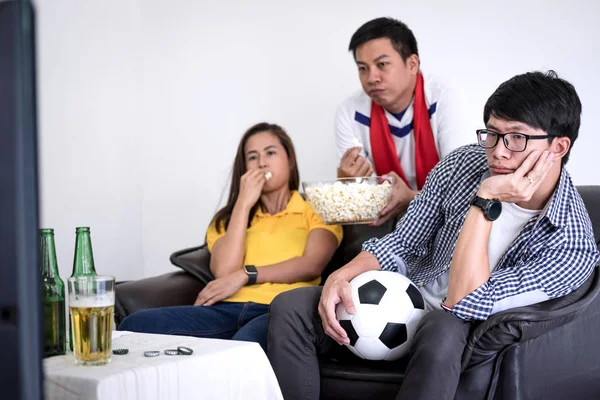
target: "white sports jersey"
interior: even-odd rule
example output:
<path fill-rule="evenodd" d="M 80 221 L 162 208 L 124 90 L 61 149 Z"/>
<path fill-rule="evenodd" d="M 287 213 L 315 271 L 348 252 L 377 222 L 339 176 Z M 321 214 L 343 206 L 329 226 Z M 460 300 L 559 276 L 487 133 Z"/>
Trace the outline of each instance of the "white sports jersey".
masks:
<path fill-rule="evenodd" d="M 424 75 L 424 87 L 426 103 L 429 110 L 432 132 L 440 160 L 453 150 L 465 144 L 474 143 L 476 139 L 475 131 L 470 132 L 465 123 L 462 109 L 460 92 L 455 88 L 445 85 L 433 77 Z M 338 153 L 338 164 L 346 150 L 357 145 L 357 140 L 363 147 L 361 154 L 374 166 L 373 159 L 371 152 L 369 124 L 370 126 L 371 100 L 367 94 L 360 90 L 346 100 L 338 107 L 335 120 L 336 142 Z M 413 100 L 399 121 L 392 113 L 385 111 L 401 165 L 410 186 L 413 190 L 417 190 L 415 168 L 415 147 L 413 129 Z"/>

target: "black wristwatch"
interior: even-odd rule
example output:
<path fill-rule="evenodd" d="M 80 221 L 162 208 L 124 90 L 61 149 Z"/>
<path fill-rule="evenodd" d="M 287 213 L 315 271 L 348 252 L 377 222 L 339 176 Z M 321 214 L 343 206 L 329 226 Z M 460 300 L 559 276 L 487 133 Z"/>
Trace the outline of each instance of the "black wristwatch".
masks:
<path fill-rule="evenodd" d="M 257 268 L 253 265 L 244 265 L 244 270 L 248 277 L 248 282 L 245 284 L 248 285 L 246 286 L 255 284 L 257 280 Z"/>
<path fill-rule="evenodd" d="M 502 205 L 500 201 L 496 199 L 487 199 L 480 197 L 476 195 L 471 202 L 471 204 L 480 208 L 483 212 L 485 218 L 489 221 L 495 221 L 500 215 L 502 211 Z"/>

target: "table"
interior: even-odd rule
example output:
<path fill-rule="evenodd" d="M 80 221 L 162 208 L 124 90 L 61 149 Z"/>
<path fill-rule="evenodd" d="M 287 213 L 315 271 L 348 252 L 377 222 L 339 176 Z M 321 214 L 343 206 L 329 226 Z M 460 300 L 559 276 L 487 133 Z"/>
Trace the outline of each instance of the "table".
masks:
<path fill-rule="evenodd" d="M 94 400 L 211 399 L 219 400 L 236 399 L 279 400 L 283 398 L 274 373 L 264 352 L 258 344 L 231 340 L 205 339 L 182 336 L 148 334 L 114 331 L 112 349 L 123 348 L 129 349 L 128 355 L 112 355 L 112 362 L 104 366 L 76 366 L 73 353 L 44 359 L 44 373 L 45 399 L 50 400 L 70 400 L 79 399 Z M 185 346 L 195 350 L 191 356 L 166 356 L 163 350 Z M 160 356 L 152 358 L 144 357 L 143 353 L 148 350 L 160 350 Z"/>

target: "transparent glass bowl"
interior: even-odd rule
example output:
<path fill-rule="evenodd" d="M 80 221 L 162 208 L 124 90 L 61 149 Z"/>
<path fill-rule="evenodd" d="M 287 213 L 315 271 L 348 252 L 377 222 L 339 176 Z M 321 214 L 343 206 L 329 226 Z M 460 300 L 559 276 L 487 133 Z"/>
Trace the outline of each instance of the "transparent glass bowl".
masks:
<path fill-rule="evenodd" d="M 381 210 L 388 204 L 392 193 L 392 184 L 383 177 L 367 177 L 365 178 L 340 178 L 333 180 L 303 182 L 302 186 L 307 199 L 315 211 L 323 220 L 327 224 L 367 224 L 379 220 Z"/>

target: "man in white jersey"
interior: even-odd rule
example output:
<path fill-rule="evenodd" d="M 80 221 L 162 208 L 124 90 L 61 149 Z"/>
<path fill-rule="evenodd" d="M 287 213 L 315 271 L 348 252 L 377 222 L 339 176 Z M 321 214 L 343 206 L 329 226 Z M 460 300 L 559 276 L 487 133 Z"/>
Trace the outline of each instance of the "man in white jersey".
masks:
<path fill-rule="evenodd" d="M 410 359 L 397 399 L 454 399 L 461 373 L 461 358 L 474 322 L 485 320 L 494 313 L 565 296 L 578 288 L 590 277 L 600 256 L 588 214 L 580 196 L 564 166 L 579 132 L 581 103 L 574 87 L 554 73 L 533 72 L 516 76 L 500 85 L 488 100 L 483 113 L 485 128 L 477 130 L 477 144 L 460 147 L 439 162 L 431 172 L 423 189 L 414 199 L 393 232 L 380 239 L 371 239 L 363 244 L 362 252 L 350 262 L 330 275 L 323 287 L 296 289 L 275 298 L 270 307 L 268 355 L 286 399 L 319 399 L 319 380 L 318 355 L 327 353 L 336 347 L 336 343 L 351 344 L 357 339 L 344 330 L 336 318 L 336 308 L 340 302 L 351 315 L 357 312 L 352 300 L 350 280 L 369 270 L 397 271 L 411 279 L 424 295 L 430 311 L 422 318 L 411 342 Z"/>
<path fill-rule="evenodd" d="M 459 146 L 474 142 L 465 126 L 460 104 L 460 96 L 457 90 L 444 84 L 436 78 L 421 73 L 417 42 L 411 30 L 402 22 L 389 18 L 378 18 L 362 25 L 351 38 L 349 49 L 353 53 L 358 69 L 362 90 L 352 95 L 338 107 L 335 120 L 336 143 L 339 157 L 338 177 L 369 176 L 373 173 L 392 176 L 394 190 L 390 203 L 383 209 L 381 219 L 374 225 L 380 225 L 405 211 L 415 194 L 422 188 L 426 176 L 437 162 Z"/>

